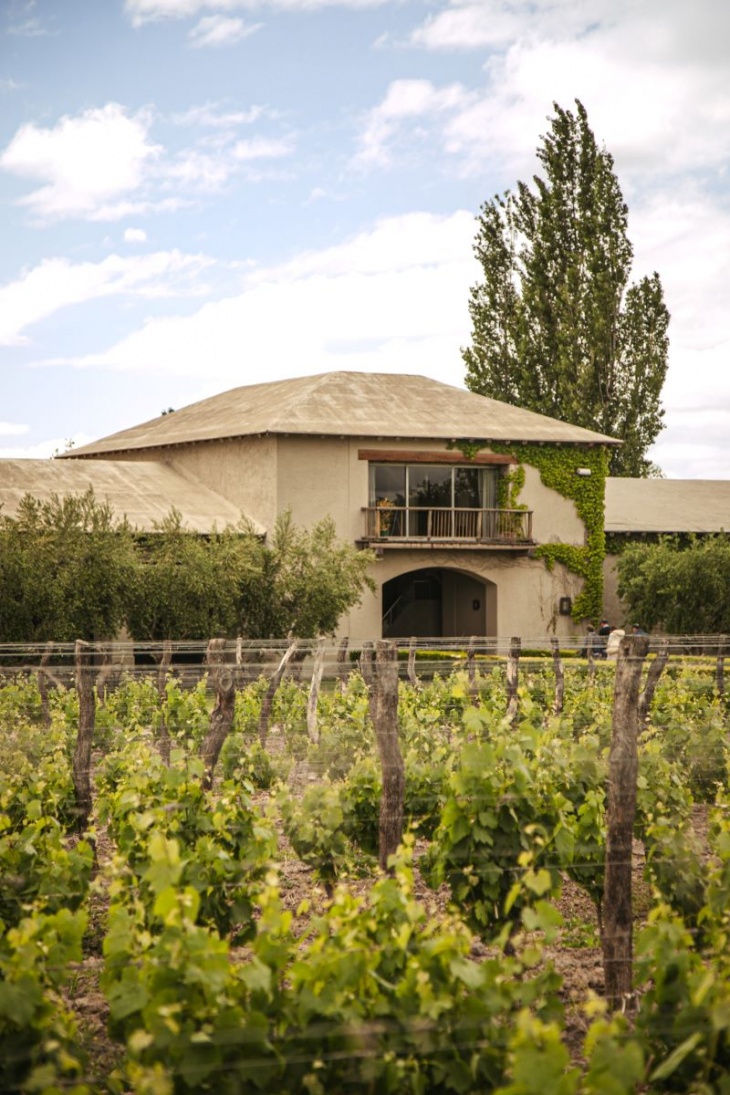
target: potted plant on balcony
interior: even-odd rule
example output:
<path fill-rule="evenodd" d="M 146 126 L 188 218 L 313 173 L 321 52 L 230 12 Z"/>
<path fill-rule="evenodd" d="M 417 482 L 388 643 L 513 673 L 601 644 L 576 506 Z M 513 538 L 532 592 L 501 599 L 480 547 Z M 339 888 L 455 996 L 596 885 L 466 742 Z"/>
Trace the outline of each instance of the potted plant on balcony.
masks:
<path fill-rule="evenodd" d="M 394 502 L 389 499 L 384 497 L 376 501 L 377 514 L 376 529 L 376 535 L 381 537 L 390 535 L 392 530 L 394 519 L 396 515 L 394 511 Z"/>

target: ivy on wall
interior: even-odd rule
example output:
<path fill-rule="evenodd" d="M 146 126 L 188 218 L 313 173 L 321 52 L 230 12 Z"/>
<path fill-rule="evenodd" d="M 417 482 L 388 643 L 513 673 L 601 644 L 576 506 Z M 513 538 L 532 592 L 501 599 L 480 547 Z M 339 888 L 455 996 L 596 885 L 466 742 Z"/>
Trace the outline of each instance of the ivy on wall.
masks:
<path fill-rule="evenodd" d="M 535 556 L 541 558 L 550 571 L 557 562 L 584 579 L 583 589 L 573 602 L 572 615 L 574 620 L 601 617 L 603 601 L 603 563 L 605 555 L 604 511 L 605 481 L 608 471 L 608 455 L 605 447 L 585 448 L 571 446 L 527 444 L 500 445 L 490 444 L 491 451 L 506 453 L 515 457 L 520 464 L 500 479 L 498 490 L 498 506 L 510 509 L 524 508 L 517 502 L 526 478 L 523 465 L 527 464 L 538 469 L 543 485 L 574 502 L 578 514 L 586 528 L 586 544 L 581 546 L 561 543 L 542 544 L 535 549 Z M 482 446 L 458 442 L 457 446 L 470 460 Z M 591 475 L 578 475 L 578 469 L 590 470 Z"/>
<path fill-rule="evenodd" d="M 608 471 L 608 456 L 605 447 L 579 448 L 571 446 L 558 446 L 521 444 L 509 447 L 509 451 L 522 463 L 536 467 L 544 485 L 574 502 L 576 510 L 586 529 L 586 543 L 582 546 L 559 543 L 541 544 L 535 551 L 536 556 L 542 558 L 551 571 L 557 561 L 584 579 L 583 589 L 573 602 L 572 616 L 574 620 L 600 617 L 603 601 L 603 564 L 605 553 L 604 513 L 605 481 Z M 590 469 L 590 476 L 578 475 L 578 469 Z"/>

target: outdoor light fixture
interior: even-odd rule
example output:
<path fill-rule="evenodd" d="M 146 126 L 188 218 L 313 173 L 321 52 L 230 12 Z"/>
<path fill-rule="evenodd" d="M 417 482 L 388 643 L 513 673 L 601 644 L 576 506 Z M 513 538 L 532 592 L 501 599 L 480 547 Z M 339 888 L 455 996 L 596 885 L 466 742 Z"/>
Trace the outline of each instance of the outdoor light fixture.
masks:
<path fill-rule="evenodd" d="M 572 600 L 570 596 L 564 596 L 559 598 L 559 607 L 558 605 L 559 614 L 563 616 L 567 616 L 571 614 L 572 610 Z"/>
<path fill-rule="evenodd" d="M 590 477 L 592 473 L 590 468 L 580 467 L 576 469 L 576 475 L 583 477 Z"/>

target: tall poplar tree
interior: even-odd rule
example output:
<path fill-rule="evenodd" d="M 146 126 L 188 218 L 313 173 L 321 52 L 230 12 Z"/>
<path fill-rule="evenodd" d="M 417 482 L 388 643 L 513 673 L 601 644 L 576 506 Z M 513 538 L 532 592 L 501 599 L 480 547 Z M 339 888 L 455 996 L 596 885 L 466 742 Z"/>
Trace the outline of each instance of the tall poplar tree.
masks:
<path fill-rule="evenodd" d="M 577 101 L 575 114 L 554 104 L 555 116 L 536 153 L 545 173 L 534 177 L 534 188 L 518 181 L 516 192 L 489 200 L 481 207 L 474 249 L 484 277 L 471 291 L 472 346 L 462 352 L 467 366 L 466 383 L 470 390 L 615 437 L 624 442 L 610 453 L 611 475 L 646 476 L 656 470 L 645 454 L 662 428 L 661 394 L 667 368 L 669 318 L 658 273 L 629 286 L 633 249 L 627 235 L 628 214 L 609 153 L 597 146 L 584 106 Z"/>

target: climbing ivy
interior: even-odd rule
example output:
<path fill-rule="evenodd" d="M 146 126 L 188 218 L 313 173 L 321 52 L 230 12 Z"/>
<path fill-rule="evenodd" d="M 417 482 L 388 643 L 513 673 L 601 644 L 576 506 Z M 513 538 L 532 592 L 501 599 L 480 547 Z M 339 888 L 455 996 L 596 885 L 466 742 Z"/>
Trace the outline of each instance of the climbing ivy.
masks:
<path fill-rule="evenodd" d="M 524 504 L 517 501 L 524 486 L 526 478 L 525 468 L 519 463 L 497 479 L 497 501 L 499 508 L 511 510 L 527 508 Z"/>
<path fill-rule="evenodd" d="M 543 485 L 573 501 L 586 530 L 586 543 L 582 545 L 551 543 L 538 546 L 534 554 L 542 560 L 551 571 L 557 561 L 584 579 L 583 589 L 573 602 L 572 616 L 574 620 L 601 616 L 603 600 L 603 565 L 606 549 L 604 519 L 605 480 L 608 473 L 608 453 L 604 447 L 587 448 L 568 446 L 519 443 L 506 445 L 491 443 L 491 451 L 512 455 L 519 461 L 518 465 L 498 479 L 497 506 L 507 509 L 526 508 L 517 501 L 525 482 L 525 463 L 538 469 Z M 460 450 L 467 460 L 471 460 L 485 445 L 460 439 L 446 446 Z M 578 468 L 590 469 L 590 475 L 578 475 Z"/>
<path fill-rule="evenodd" d="M 520 445 L 515 453 L 522 462 L 537 467 L 544 485 L 574 502 L 579 516 L 586 528 L 586 543 L 582 546 L 556 543 L 540 545 L 535 554 L 544 560 L 550 570 L 557 561 L 584 578 L 584 590 L 575 598 L 572 614 L 574 619 L 601 616 L 603 600 L 603 563 L 605 554 L 604 507 L 606 477 L 608 473 L 608 455 L 605 448 L 586 449 L 570 447 L 546 447 L 534 445 Z M 577 475 L 578 468 L 590 469 L 591 476 Z"/>
<path fill-rule="evenodd" d="M 584 587 L 573 603 L 572 616 L 574 620 L 601 616 L 603 596 L 603 562 L 605 554 L 604 511 L 605 481 L 608 471 L 608 457 L 604 447 L 582 448 L 570 446 L 553 446 L 522 443 L 506 446 L 491 444 L 493 451 L 506 452 L 518 459 L 521 465 L 528 464 L 538 469 L 542 484 L 574 502 L 578 514 L 586 527 L 586 542 L 583 546 L 560 543 L 543 544 L 536 548 L 535 555 L 542 559 L 551 571 L 557 561 L 584 579 Z M 516 497 L 520 492 L 514 488 L 518 481 L 516 471 L 505 477 L 510 484 L 506 489 L 511 508 L 515 508 Z M 578 468 L 590 469 L 590 476 L 578 475 Z M 524 467 L 522 473 L 520 488 L 524 483 Z"/>

